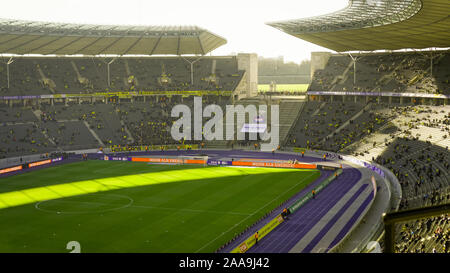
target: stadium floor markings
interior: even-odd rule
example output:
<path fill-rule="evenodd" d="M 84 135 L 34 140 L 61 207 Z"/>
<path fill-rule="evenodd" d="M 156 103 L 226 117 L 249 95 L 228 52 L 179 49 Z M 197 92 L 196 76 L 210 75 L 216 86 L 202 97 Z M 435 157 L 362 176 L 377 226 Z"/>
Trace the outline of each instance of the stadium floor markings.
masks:
<path fill-rule="evenodd" d="M 229 212 L 223 211 L 203 210 L 188 209 L 182 208 L 171 208 L 165 207 L 149 206 L 137 205 L 133 205 L 129 207 L 133 207 L 138 208 L 153 209 L 172 210 L 189 212 L 198 213 L 206 213 L 223 214 L 238 215 L 247 216 L 252 215 L 249 213 Z"/>
<path fill-rule="evenodd" d="M 67 200 L 61 199 L 55 199 L 42 201 L 35 203 L 34 207 L 38 210 L 45 212 L 55 213 L 60 214 L 90 214 L 107 212 L 111 211 L 115 211 L 129 207 L 134 203 L 134 200 L 130 197 L 125 195 L 111 194 L 91 194 L 98 196 L 98 195 L 105 196 L 113 196 L 129 200 L 128 203 L 119 207 L 112 208 L 108 209 L 92 211 L 79 211 L 69 212 L 50 210 L 41 208 L 40 205 L 47 202 L 65 203 L 80 204 L 111 205 L 107 203 L 98 202 L 76 201 Z M 74 197 L 78 197 L 80 196 L 76 196 Z"/>
<path fill-rule="evenodd" d="M 204 210 L 200 210 L 181 208 L 177 208 L 163 207 L 153 206 L 133 205 L 134 201 L 131 197 L 123 195 L 114 195 L 129 199 L 130 201 L 129 203 L 120 207 L 108 209 L 100 211 L 84 212 L 68 212 L 60 211 L 58 213 L 69 214 L 82 214 L 97 213 L 115 210 L 118 210 L 130 207 L 138 208 L 151 209 L 155 209 L 168 210 L 188 212 L 197 213 L 207 213 L 222 214 L 237 215 L 248 216 L 252 214 L 248 213 L 244 213 L 225 211 Z M 59 211 L 49 210 L 41 208 L 40 205 L 46 202 L 65 203 L 79 204 L 104 205 L 111 205 L 107 203 L 98 202 L 76 201 L 60 199 L 53 200 L 48 200 L 35 203 L 35 208 L 41 211 L 56 213 Z"/>
<path fill-rule="evenodd" d="M 305 180 L 306 179 L 313 175 L 315 173 L 310 173 L 309 175 L 305 177 L 298 183 L 288 189 L 279 195 L 269 202 L 264 206 L 260 208 L 236 224 L 220 235 L 215 238 L 214 239 L 203 246 L 196 251 L 194 252 L 198 253 L 201 250 L 203 249 L 210 244 L 229 232 L 243 222 L 260 211 L 267 206 L 272 203 L 295 187 L 304 182 Z"/>
<path fill-rule="evenodd" d="M 118 164 L 112 164 L 106 167 L 99 169 L 93 171 L 93 173 L 101 173 L 106 170 L 108 170 L 114 168 L 122 167 L 123 166 L 127 164 L 124 164 L 129 162 L 121 162 Z"/>

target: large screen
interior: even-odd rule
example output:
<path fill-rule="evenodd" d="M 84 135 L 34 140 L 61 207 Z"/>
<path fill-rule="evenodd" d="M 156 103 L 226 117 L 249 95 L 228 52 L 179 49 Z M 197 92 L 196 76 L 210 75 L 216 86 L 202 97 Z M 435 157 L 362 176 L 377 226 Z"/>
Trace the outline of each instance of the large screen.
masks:
<path fill-rule="evenodd" d="M 263 116 L 257 116 L 253 121 L 253 123 L 245 123 L 241 129 L 241 132 L 246 133 L 263 133 L 266 131 L 267 127 L 266 121 L 265 120 Z"/>

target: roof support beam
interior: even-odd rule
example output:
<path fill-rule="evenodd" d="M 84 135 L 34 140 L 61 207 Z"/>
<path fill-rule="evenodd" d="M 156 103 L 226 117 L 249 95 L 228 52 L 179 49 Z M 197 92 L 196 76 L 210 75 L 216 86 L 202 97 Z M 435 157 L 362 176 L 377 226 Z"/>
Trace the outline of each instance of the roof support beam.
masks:
<path fill-rule="evenodd" d="M 7 43 L 9 43 L 15 40 L 25 36 L 26 35 L 18 35 L 10 39 L 6 40 L 2 42 L 0 42 L 0 45 Z"/>
<path fill-rule="evenodd" d="M 39 49 L 44 47 L 56 41 L 61 39 L 63 37 L 57 37 L 57 38 L 48 42 L 44 44 L 34 48 L 28 51 L 31 52 L 32 52 Z"/>
<path fill-rule="evenodd" d="M 14 61 L 12 56 L 6 64 L 7 64 L 7 87 L 9 90 L 10 86 L 10 74 L 9 65 L 13 63 Z"/>
<path fill-rule="evenodd" d="M 127 48 L 122 54 L 123 55 L 129 54 L 127 53 L 138 43 L 142 40 L 143 36 L 143 35 L 140 37 Z"/>
<path fill-rule="evenodd" d="M 82 37 L 79 37 L 75 39 L 70 41 L 63 45 L 55 49 L 48 53 L 49 54 L 54 54 L 64 48 L 77 41 Z"/>
<path fill-rule="evenodd" d="M 200 47 L 202 54 L 203 55 L 205 55 L 205 51 L 203 46 L 202 41 L 201 41 L 199 36 L 197 36 L 197 37 Z"/>
<path fill-rule="evenodd" d="M 87 36 L 81 36 L 71 42 L 67 44 L 52 51 L 50 54 L 53 54 L 64 49 L 65 48 L 66 48 L 72 44 L 73 43 L 75 43 L 82 39 L 86 37 Z M 95 28 L 96 27 L 93 27 L 88 30 L 91 30 Z M 78 29 L 82 28 L 80 27 L 82 26 L 78 27 Z M 66 55 L 68 55 L 67 53 Z"/>
<path fill-rule="evenodd" d="M 356 85 L 356 63 L 358 59 L 362 58 L 361 56 L 357 57 L 355 57 L 350 53 L 347 54 L 349 55 L 353 62 L 354 73 L 353 73 L 354 75 L 353 80 L 353 84 L 355 88 Z"/>
<path fill-rule="evenodd" d="M 13 63 L 14 62 L 13 57 L 10 57 L 8 61 L 6 62 L 5 62 L 7 69 L 7 87 L 9 90 L 10 86 L 10 74 L 9 65 Z"/>
<path fill-rule="evenodd" d="M 107 74 L 108 83 L 108 87 L 110 87 L 110 66 L 116 59 L 117 58 L 113 58 L 110 62 L 107 63 L 107 72 L 108 76 Z"/>
<path fill-rule="evenodd" d="M 80 52 L 82 52 L 87 48 L 91 46 L 97 42 L 101 39 L 103 38 L 101 37 L 98 38 L 93 41 L 94 42 L 89 43 L 85 46 L 78 50 L 73 53 L 73 54 L 77 55 L 75 54 L 80 54 Z"/>
<path fill-rule="evenodd" d="M 5 52 L 10 52 L 8 51 L 14 49 L 19 48 L 27 44 L 28 43 L 35 41 L 42 38 L 44 36 L 38 36 L 34 38 L 18 45 L 16 45 L 16 46 L 5 49 Z"/>
<path fill-rule="evenodd" d="M 181 39 L 181 35 L 179 35 L 178 38 L 177 51 L 177 55 L 180 55 L 180 49 Z"/>
<path fill-rule="evenodd" d="M 120 37 L 116 39 L 111 43 L 105 47 L 101 50 L 100 51 L 98 54 L 102 54 L 104 52 L 119 41 L 123 39 L 123 37 Z"/>
<path fill-rule="evenodd" d="M 156 49 L 159 44 L 160 40 L 161 41 L 163 34 L 161 34 L 158 39 L 153 48 L 151 51 L 150 55 L 154 55 L 152 54 L 154 53 Z"/>
<path fill-rule="evenodd" d="M 117 37 L 117 39 L 116 39 L 111 43 L 101 50 L 98 54 L 101 54 L 115 44 L 119 41 L 123 39 L 124 38 L 126 37 L 121 36 L 123 37 Z M 132 29 L 134 28 L 132 27 L 131 27 L 127 29 L 127 32 L 131 30 Z M 109 30 L 115 29 L 116 28 L 113 28 Z"/>
<path fill-rule="evenodd" d="M 203 54 L 202 56 L 198 58 L 193 61 L 192 62 L 187 59 L 184 57 L 182 57 L 184 60 L 190 64 L 191 81 L 191 84 L 193 87 L 194 83 L 194 64 L 202 58 L 204 57 Z"/>

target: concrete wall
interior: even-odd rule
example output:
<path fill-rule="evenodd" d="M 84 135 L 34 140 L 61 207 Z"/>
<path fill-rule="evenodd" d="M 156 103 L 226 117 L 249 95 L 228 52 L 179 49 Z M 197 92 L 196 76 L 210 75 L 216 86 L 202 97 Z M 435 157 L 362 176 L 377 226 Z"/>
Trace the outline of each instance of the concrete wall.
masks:
<path fill-rule="evenodd" d="M 311 55 L 311 81 L 312 79 L 315 71 L 319 69 L 324 69 L 331 55 L 331 52 L 312 52 Z"/>
<path fill-rule="evenodd" d="M 244 81 L 245 79 L 247 91 L 246 92 L 245 97 L 252 97 L 257 96 L 258 88 L 258 58 L 257 54 L 253 53 L 239 53 L 237 56 L 238 66 L 238 70 L 246 70 L 246 76 L 241 80 Z"/>
<path fill-rule="evenodd" d="M 249 89 L 248 84 L 248 73 L 246 72 L 244 72 L 244 74 L 240 82 L 233 93 L 233 100 L 237 101 L 243 98 L 247 98 L 248 97 L 248 93 L 247 95 Z"/>

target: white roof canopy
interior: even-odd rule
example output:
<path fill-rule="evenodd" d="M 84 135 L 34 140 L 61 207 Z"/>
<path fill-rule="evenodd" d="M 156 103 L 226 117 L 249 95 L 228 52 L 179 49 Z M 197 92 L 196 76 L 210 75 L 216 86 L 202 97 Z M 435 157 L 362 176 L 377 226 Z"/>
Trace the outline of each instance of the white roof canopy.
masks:
<path fill-rule="evenodd" d="M 90 55 L 169 55 L 204 55 L 227 43 L 226 39 L 196 26 L 130 26 L 108 25 L 91 25 L 29 21 L 8 19 L 0 19 L 0 53 L 7 54 L 38 54 L 73 55 L 77 54 Z"/>
<path fill-rule="evenodd" d="M 301 19 L 267 23 L 267 24 L 291 35 L 326 48 L 339 52 L 354 51 L 395 50 L 409 48 L 419 49 L 435 47 L 450 47 L 450 37 L 449 33 L 450 25 L 450 0 L 349 0 L 349 6 L 339 11 L 325 15 Z"/>

